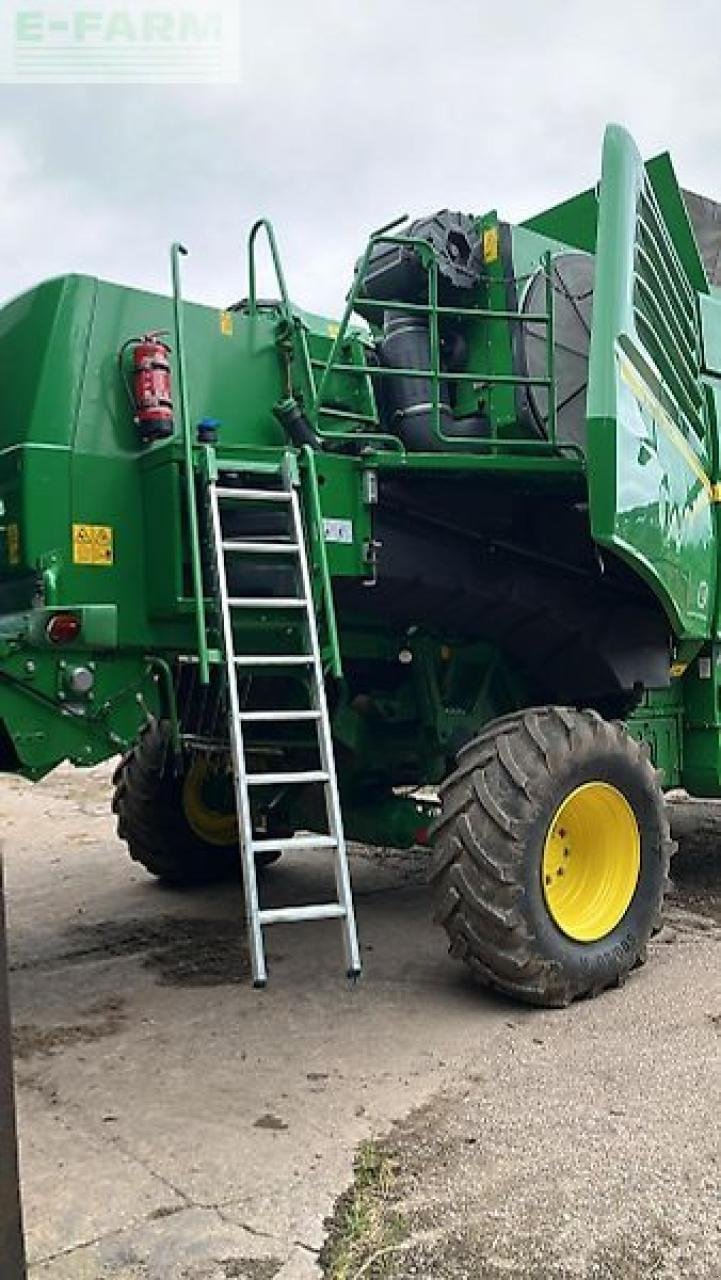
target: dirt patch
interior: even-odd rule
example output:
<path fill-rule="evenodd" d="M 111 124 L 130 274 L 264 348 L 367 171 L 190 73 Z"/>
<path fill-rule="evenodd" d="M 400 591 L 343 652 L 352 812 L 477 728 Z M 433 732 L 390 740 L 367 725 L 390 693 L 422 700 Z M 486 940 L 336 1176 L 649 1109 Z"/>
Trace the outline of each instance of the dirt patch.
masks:
<path fill-rule="evenodd" d="M 81 1013 L 81 1017 L 74 1024 L 43 1027 L 30 1023 L 22 1023 L 14 1025 L 12 1034 L 14 1055 L 17 1060 L 25 1060 L 37 1054 L 50 1055 L 56 1050 L 79 1044 L 87 1044 L 118 1033 L 126 1022 L 125 1001 L 116 998 L 89 1007 Z"/>
<path fill-rule="evenodd" d="M 62 966 L 127 957 L 138 957 L 145 968 L 152 969 L 162 984 L 192 987 L 235 984 L 247 981 L 251 969 L 242 921 L 163 916 L 147 920 L 133 919 L 74 925 L 64 935 L 70 944 L 66 949 L 51 956 L 19 962 L 11 970 L 55 970 Z M 269 962 L 277 963 L 281 957 L 270 955 Z"/>
<path fill-rule="evenodd" d="M 289 1127 L 288 1123 L 281 1118 L 271 1113 L 264 1113 L 254 1121 L 254 1127 L 274 1131 L 286 1131 Z"/>
<path fill-rule="evenodd" d="M 417 885 L 424 886 L 428 883 L 430 860 L 430 850 L 417 847 L 406 849 L 395 849 L 388 847 L 367 846 L 352 842 L 349 846 L 349 851 L 354 859 L 382 866 L 384 870 L 392 874 L 394 888 L 397 890 L 407 886 Z M 388 891 L 379 887 L 365 894 L 361 892 L 355 896 L 364 897 Z"/>
<path fill-rule="evenodd" d="M 223 1269 L 225 1280 L 273 1280 L 282 1266 L 282 1262 L 278 1259 L 226 1259 L 219 1264 Z"/>

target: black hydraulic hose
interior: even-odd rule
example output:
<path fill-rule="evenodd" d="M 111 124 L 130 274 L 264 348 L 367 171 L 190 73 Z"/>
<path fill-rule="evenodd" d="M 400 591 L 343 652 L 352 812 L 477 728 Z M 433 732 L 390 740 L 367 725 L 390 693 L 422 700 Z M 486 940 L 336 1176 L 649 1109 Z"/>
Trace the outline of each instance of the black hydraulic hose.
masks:
<path fill-rule="evenodd" d="M 300 448 L 307 445 L 316 450 L 324 450 L 325 442 L 313 429 L 300 406 L 294 398 L 290 397 L 277 403 L 273 408 L 274 415 L 295 447 Z"/>

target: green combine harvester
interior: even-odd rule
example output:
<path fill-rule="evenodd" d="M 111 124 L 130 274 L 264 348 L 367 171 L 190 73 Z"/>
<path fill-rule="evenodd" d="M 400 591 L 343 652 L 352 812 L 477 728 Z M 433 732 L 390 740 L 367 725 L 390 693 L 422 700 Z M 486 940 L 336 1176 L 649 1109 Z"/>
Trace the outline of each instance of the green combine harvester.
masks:
<path fill-rule="evenodd" d="M 514 227 L 493 212 L 403 219 L 374 233 L 358 262 L 340 321 L 304 312 L 289 297 L 272 227 L 261 220 L 249 236 L 249 296 L 223 312 L 181 300 L 181 245 L 174 245 L 172 299 L 74 275 L 43 283 L 0 310 L 0 769 L 37 780 L 63 760 L 87 767 L 119 754 L 113 808 L 132 857 L 164 881 L 191 882 L 242 872 L 253 981 L 265 984 L 264 928 L 276 922 L 338 920 L 349 974 L 361 970 L 345 840 L 397 847 L 428 844 L 438 921 L 477 980 L 535 1004 L 560 1005 L 619 983 L 640 963 L 660 918 L 672 849 L 663 791 L 681 786 L 694 795 L 721 796 L 721 622 L 719 580 L 721 294 L 713 286 L 721 242 L 719 207 L 680 190 L 667 154 L 644 164 L 629 134 L 613 125 L 605 136 L 600 185 Z M 258 872 L 288 849 L 334 863 L 336 890 L 329 901 L 301 906 L 263 907 Z M 270 300 L 257 295 L 255 256 L 260 236 L 269 242 L 277 285 Z"/>

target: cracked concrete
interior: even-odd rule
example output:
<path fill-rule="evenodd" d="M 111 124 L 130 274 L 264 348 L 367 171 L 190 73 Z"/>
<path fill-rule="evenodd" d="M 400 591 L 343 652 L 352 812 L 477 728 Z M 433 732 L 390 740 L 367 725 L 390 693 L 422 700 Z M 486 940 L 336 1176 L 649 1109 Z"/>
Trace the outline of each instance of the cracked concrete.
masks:
<path fill-rule="evenodd" d="M 269 936 L 270 986 L 262 993 L 249 987 L 241 938 L 241 903 L 237 888 L 225 886 L 187 892 L 163 890 L 131 863 L 112 830 L 106 768 L 83 774 L 63 768 L 35 788 L 13 779 L 0 780 L 9 903 L 13 1006 L 18 1035 L 17 1075 L 24 1202 L 31 1280 L 317 1280 L 326 1217 L 351 1176 L 355 1148 L 442 1093 L 464 1087 L 482 1063 L 482 1081 L 515 1068 L 509 1045 L 509 1018 L 524 1036 L 547 1024 L 582 1026 L 584 1013 L 539 1014 L 478 993 L 447 954 L 442 934 L 430 926 L 424 855 L 393 856 L 385 864 L 358 851 L 352 862 L 366 972 L 354 988 L 343 977 L 339 933 L 333 923 L 275 929 Z M 657 944 L 657 959 L 629 987 L 653 1017 L 653 1000 L 690 962 L 707 968 L 717 951 L 716 928 L 693 901 L 696 916 L 677 906 L 668 946 Z M 269 872 L 263 889 L 270 903 L 319 899 L 331 877 L 320 862 L 284 861 Z M 595 1003 L 595 1019 L 616 1018 L 621 992 Z"/>

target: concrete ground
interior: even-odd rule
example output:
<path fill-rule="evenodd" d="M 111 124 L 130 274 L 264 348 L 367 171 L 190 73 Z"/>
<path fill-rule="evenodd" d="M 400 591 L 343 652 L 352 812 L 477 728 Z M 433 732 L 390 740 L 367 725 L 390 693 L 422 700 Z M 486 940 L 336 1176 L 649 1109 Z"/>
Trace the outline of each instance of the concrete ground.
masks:
<path fill-rule="evenodd" d="M 391 1170 L 378 1211 L 394 1222 L 393 1243 L 334 1275 L 511 1278 L 721 1277 L 721 850 L 715 858 L 721 821 L 712 806 L 679 806 L 674 824 L 682 839 L 669 924 L 654 944 L 651 962 L 621 990 L 559 1012 L 531 1011 L 476 991 L 446 954 L 443 935 L 430 925 L 423 855 L 352 859 L 366 973 L 355 988 L 344 980 L 336 925 L 277 927 L 269 936 L 271 983 L 263 993 L 249 987 L 237 888 L 165 891 L 127 859 L 109 816 L 108 770 L 80 773 L 65 768 L 35 787 L 7 778 L 0 781 L 0 808 L 7 875 L 24 1205 L 31 1280 L 296 1280 L 321 1275 L 319 1255 L 338 1196 L 352 1181 L 354 1153 L 365 1140 L 379 1137 Z M 276 903 L 323 896 L 322 864 L 285 861 L 267 873 L 265 892 Z M 344 1198 L 336 1211 L 330 1234 L 344 1231 Z"/>

